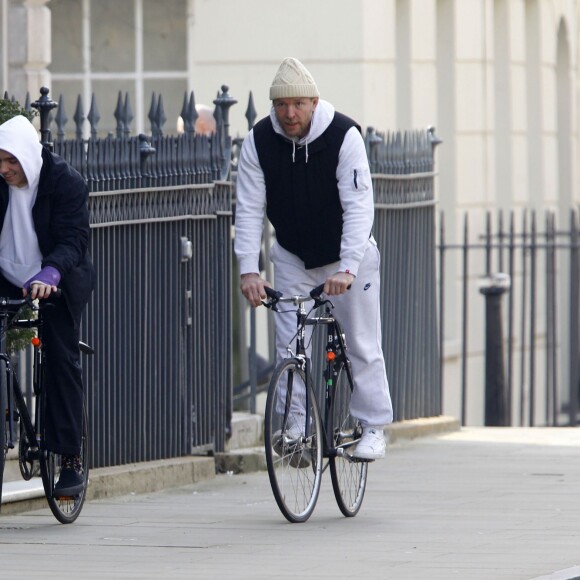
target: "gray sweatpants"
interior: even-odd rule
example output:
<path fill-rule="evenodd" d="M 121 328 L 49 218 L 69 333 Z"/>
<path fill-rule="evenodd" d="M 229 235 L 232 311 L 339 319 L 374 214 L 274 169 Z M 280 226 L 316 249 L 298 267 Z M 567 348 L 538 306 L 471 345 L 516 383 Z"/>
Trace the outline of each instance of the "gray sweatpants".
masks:
<path fill-rule="evenodd" d="M 393 412 L 381 343 L 380 290 L 380 255 L 375 243 L 370 239 L 356 277 L 350 290 L 341 296 L 332 296 L 331 300 L 335 306 L 334 313 L 341 324 L 346 335 L 348 354 L 352 364 L 353 377 L 355 386 L 351 401 L 351 414 L 360 420 L 363 425 L 383 426 L 392 422 Z M 271 250 L 270 257 L 274 267 L 274 287 L 285 295 L 306 294 L 338 270 L 338 262 L 306 271 L 302 260 L 275 243 Z M 296 331 L 296 316 L 289 314 L 277 314 L 276 319 L 276 344 L 278 360 L 288 357 L 288 344 L 294 350 L 293 337 Z"/>

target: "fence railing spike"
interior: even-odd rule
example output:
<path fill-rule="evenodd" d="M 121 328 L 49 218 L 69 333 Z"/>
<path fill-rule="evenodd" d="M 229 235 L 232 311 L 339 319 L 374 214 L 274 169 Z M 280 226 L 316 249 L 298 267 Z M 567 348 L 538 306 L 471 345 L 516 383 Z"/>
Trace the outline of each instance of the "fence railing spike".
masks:
<path fill-rule="evenodd" d="M 101 118 L 97 103 L 96 94 L 92 93 L 91 101 L 91 105 L 87 117 L 88 122 L 89 120 L 91 137 L 96 138 L 98 134 L 98 124 Z"/>

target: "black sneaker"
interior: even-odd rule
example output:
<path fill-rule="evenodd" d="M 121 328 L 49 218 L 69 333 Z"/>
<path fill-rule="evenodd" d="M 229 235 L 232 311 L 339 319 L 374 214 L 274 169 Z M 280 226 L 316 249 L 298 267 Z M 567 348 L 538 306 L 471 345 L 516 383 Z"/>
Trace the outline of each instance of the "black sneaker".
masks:
<path fill-rule="evenodd" d="M 81 467 L 80 456 L 62 456 L 61 465 L 61 469 L 59 479 L 54 489 L 54 496 L 58 497 L 79 495 L 83 491 L 84 485 L 84 480 Z"/>

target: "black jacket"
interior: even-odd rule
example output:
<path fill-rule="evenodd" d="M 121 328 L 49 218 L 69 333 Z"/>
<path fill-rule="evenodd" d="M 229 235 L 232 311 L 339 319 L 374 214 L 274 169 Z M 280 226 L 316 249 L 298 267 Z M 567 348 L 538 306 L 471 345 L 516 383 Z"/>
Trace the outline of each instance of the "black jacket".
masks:
<path fill-rule="evenodd" d="M 90 235 L 88 207 L 88 188 L 82 176 L 57 155 L 44 148 L 42 153 L 43 161 L 36 200 L 32 212 L 34 225 L 40 250 L 43 256 L 42 265 L 55 267 L 61 274 L 60 284 L 68 307 L 75 321 L 79 321 L 83 310 L 89 299 L 95 284 L 95 273 L 88 248 Z M 9 189 L 4 180 L 0 180 L 0 232 L 2 228 L 9 201 Z"/>

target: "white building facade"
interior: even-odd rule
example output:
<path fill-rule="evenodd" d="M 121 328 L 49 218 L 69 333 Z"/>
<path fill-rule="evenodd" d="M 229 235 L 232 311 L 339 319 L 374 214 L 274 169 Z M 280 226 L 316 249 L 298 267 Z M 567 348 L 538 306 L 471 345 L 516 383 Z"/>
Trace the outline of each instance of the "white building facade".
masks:
<path fill-rule="evenodd" d="M 259 0 L 0 0 L 0 87 L 22 102 L 27 92 L 34 101 L 40 86 L 48 86 L 55 101 L 63 93 L 70 119 L 77 95 L 82 95 L 86 112 L 93 94 L 99 105 L 102 131 L 111 130 L 118 91 L 129 94 L 135 115 L 134 131 L 148 132 L 147 116 L 152 93 L 163 95 L 167 120 L 166 132 L 172 132 L 185 95 L 194 90 L 196 102 L 210 105 L 224 83 L 238 103 L 230 112 L 231 134 L 243 135 L 248 128 L 244 114 L 251 90 L 259 118 L 269 113 L 268 88 L 279 63 L 286 55 L 302 59 L 316 80 L 323 97 L 365 127 L 393 131 L 434 126 L 443 143 L 437 154 L 439 210 L 444 211 L 448 238 L 461 239 L 464 214 L 469 214 L 473 228 L 482 230 L 485 210 L 553 209 L 562 222 L 579 203 L 577 113 L 580 107 L 578 85 L 578 43 L 579 3 L 575 0 L 316 0 L 298 0 L 285 6 Z M 451 313 L 445 339 L 446 355 L 444 413 L 458 416 L 458 360 L 459 314 L 455 314 L 460 286 L 448 288 L 446 310 Z M 470 398 L 469 423 L 482 423 L 481 391 Z M 475 324 L 469 342 L 481 354 L 481 325 Z M 450 279 L 458 280 L 458 263 L 448 264 Z M 481 303 L 473 315 L 481 321 Z"/>

